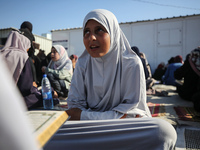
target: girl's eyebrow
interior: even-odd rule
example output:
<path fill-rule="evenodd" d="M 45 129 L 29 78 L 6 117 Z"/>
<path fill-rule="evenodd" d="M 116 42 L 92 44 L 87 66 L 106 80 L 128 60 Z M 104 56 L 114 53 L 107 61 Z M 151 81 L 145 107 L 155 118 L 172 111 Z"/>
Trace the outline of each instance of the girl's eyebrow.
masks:
<path fill-rule="evenodd" d="M 104 27 L 99 25 L 100 26 L 96 26 L 95 29 L 99 29 L 100 28 L 104 30 L 106 30 Z"/>
<path fill-rule="evenodd" d="M 98 27 L 102 28 L 104 27 L 100 25 L 96 25 L 98 26 L 95 26 L 95 28 L 100 28 Z M 89 29 L 91 29 L 89 27 L 85 27 L 84 30 Z"/>
<path fill-rule="evenodd" d="M 90 29 L 87 27 L 85 27 L 84 30 L 86 29 Z"/>

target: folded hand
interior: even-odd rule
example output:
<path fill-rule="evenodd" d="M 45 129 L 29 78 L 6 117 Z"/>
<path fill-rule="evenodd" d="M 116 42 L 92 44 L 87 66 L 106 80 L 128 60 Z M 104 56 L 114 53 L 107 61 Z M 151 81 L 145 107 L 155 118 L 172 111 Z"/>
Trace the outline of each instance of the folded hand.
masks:
<path fill-rule="evenodd" d="M 73 109 L 66 110 L 66 113 L 70 116 L 71 116 L 70 120 L 80 120 L 80 118 L 82 110 L 78 108 L 71 108 Z"/>

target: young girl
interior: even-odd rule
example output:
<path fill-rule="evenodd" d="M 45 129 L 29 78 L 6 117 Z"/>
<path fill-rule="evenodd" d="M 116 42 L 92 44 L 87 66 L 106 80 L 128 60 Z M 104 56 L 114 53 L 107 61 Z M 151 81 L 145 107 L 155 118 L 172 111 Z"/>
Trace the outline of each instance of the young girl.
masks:
<path fill-rule="evenodd" d="M 126 38 L 120 28 L 116 18 L 111 12 L 102 9 L 98 9 L 92 11 L 86 15 L 83 25 L 83 41 L 86 49 L 78 59 L 71 84 L 69 95 L 67 100 L 69 108 L 66 112 L 71 116 L 71 120 L 82 120 L 80 121 L 67 121 L 62 128 L 53 138 L 45 148 L 46 149 L 96 149 L 114 149 L 161 150 L 163 149 L 168 150 L 173 149 L 176 141 L 176 133 L 173 127 L 166 121 L 152 118 L 146 103 L 146 92 L 144 72 L 140 58 L 133 52 Z M 130 118 L 128 119 L 121 119 L 123 118 Z"/>
<path fill-rule="evenodd" d="M 71 80 L 73 74 L 72 63 L 68 56 L 67 52 L 63 46 L 59 45 L 53 45 L 51 51 L 51 60 L 48 66 L 48 67 L 43 66 L 42 68 L 42 72 L 47 74 L 47 76 L 50 81 L 51 85 L 57 93 L 58 95 L 58 97 L 67 97 L 70 86 Z"/>

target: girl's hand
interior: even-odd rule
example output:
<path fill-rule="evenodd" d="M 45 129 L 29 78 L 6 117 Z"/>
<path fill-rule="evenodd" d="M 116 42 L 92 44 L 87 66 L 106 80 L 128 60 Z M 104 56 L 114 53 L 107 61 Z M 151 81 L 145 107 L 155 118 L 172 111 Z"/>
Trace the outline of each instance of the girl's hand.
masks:
<path fill-rule="evenodd" d="M 35 81 L 33 81 L 33 86 L 37 88 L 38 87 Z"/>
<path fill-rule="evenodd" d="M 54 91 L 53 94 L 53 98 L 58 98 L 58 95 L 56 91 Z"/>
<path fill-rule="evenodd" d="M 119 119 L 123 119 L 126 118 L 127 114 L 125 114 Z"/>
<path fill-rule="evenodd" d="M 82 110 L 78 108 L 71 108 L 73 109 L 66 110 L 66 113 L 70 116 L 71 116 L 70 120 L 80 120 L 80 118 Z"/>

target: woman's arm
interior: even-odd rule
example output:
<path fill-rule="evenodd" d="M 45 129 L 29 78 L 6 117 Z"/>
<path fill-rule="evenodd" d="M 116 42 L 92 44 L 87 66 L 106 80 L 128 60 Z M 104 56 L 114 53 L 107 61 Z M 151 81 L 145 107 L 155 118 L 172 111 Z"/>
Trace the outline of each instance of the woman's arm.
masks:
<path fill-rule="evenodd" d="M 71 82 L 72 76 L 68 70 L 66 69 L 57 70 L 51 69 L 47 67 L 45 70 L 45 72 L 46 74 L 50 72 L 51 73 L 57 78 L 62 80 L 66 80 L 70 82 Z"/>
<path fill-rule="evenodd" d="M 81 109 L 77 108 L 73 108 L 71 109 L 70 109 L 66 111 L 69 116 L 71 117 L 70 120 L 99 120 L 114 119 L 118 119 L 124 117 L 125 117 L 123 113 L 121 113 L 114 111 L 97 112 L 95 111 L 82 111 Z"/>
<path fill-rule="evenodd" d="M 83 111 L 82 110 L 80 119 L 83 120 L 99 120 L 114 119 L 119 119 L 125 114 L 115 111 L 111 110 L 109 111 L 102 112 L 92 111 Z"/>

